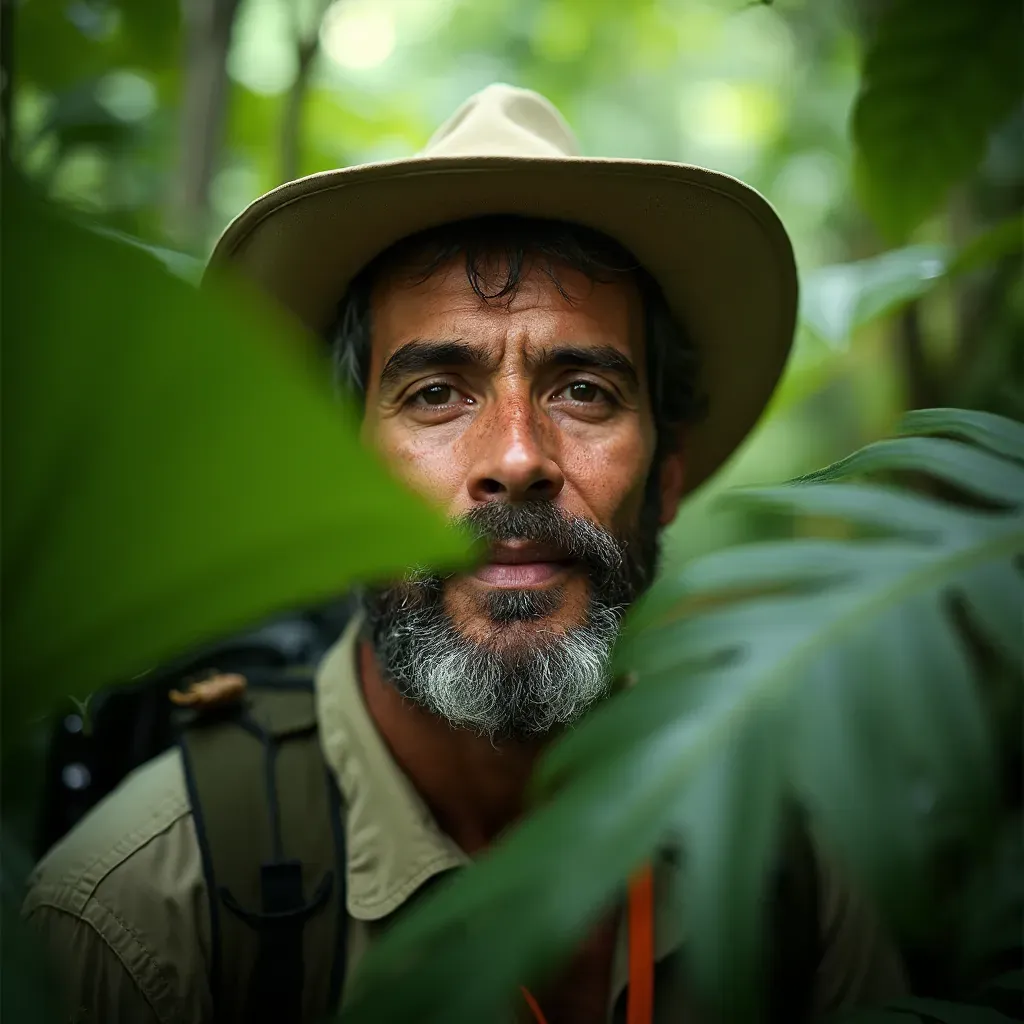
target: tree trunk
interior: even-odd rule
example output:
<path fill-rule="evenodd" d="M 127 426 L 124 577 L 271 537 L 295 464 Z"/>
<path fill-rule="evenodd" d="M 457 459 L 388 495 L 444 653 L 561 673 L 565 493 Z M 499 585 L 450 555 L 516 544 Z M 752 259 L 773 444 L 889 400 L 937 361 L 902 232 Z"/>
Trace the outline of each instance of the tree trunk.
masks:
<path fill-rule="evenodd" d="M 934 371 L 928 360 L 921 326 L 919 302 L 911 302 L 899 315 L 894 325 L 897 334 L 898 350 L 905 392 L 905 408 L 910 409 L 930 408 L 936 404 Z"/>
<path fill-rule="evenodd" d="M 298 66 L 296 75 L 286 98 L 282 117 L 280 142 L 281 148 L 281 169 L 282 181 L 289 181 L 299 176 L 301 165 L 301 155 L 300 151 L 302 111 L 314 60 L 318 47 L 317 39 L 314 35 L 312 40 L 302 40 L 297 43 Z"/>
<path fill-rule="evenodd" d="M 209 226 L 209 202 L 211 181 L 216 170 L 222 144 L 228 93 L 227 60 L 239 0 L 183 0 L 182 9 L 185 44 L 185 75 L 181 109 L 179 167 L 169 211 L 168 234 L 191 251 L 204 247 Z"/>

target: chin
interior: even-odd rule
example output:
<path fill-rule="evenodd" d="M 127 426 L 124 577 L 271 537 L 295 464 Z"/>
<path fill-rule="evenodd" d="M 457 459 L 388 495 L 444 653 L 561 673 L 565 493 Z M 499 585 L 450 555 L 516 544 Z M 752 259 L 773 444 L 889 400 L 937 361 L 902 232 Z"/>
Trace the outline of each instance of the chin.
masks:
<path fill-rule="evenodd" d="M 471 641 L 493 649 L 507 651 L 513 648 L 541 650 L 573 627 L 584 625 L 585 613 L 581 613 L 577 622 L 562 587 L 542 590 L 501 588 L 492 590 L 483 595 L 475 595 L 469 608 L 462 601 L 454 602 L 452 619 L 458 630 Z"/>

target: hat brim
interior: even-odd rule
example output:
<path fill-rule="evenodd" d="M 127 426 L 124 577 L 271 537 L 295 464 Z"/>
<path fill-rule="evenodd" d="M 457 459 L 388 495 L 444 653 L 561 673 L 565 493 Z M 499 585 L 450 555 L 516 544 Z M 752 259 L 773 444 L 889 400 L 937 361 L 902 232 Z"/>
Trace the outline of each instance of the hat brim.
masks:
<path fill-rule="evenodd" d="M 697 488 L 729 458 L 755 425 L 782 374 L 793 339 L 797 305 L 797 277 L 790 240 L 773 209 L 756 191 L 731 177 L 699 167 L 646 161 L 579 158 L 429 157 L 322 172 L 283 185 L 256 200 L 228 226 L 213 252 L 204 282 L 225 267 L 235 268 L 318 334 L 333 320 L 339 299 L 359 270 L 394 242 L 417 231 L 451 221 L 487 214 L 513 214 L 575 222 L 603 232 L 629 248 L 662 287 L 668 304 L 700 352 L 702 386 L 709 400 L 706 418 L 692 428 L 687 444 L 687 492 Z"/>

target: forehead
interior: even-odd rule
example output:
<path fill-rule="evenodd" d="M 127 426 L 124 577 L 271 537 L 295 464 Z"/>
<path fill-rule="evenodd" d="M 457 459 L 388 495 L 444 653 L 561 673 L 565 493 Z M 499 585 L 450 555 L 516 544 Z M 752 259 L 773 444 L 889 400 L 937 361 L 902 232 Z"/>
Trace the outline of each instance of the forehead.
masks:
<path fill-rule="evenodd" d="M 496 260 L 483 263 L 478 285 L 490 299 L 478 294 L 468 276 L 464 257 L 458 256 L 438 266 L 427 278 L 405 267 L 384 273 L 375 283 L 371 297 L 372 350 L 371 363 L 379 367 L 398 347 L 415 338 L 464 338 L 487 344 L 503 345 L 512 337 L 520 337 L 526 343 L 548 344 L 555 341 L 614 346 L 640 362 L 643 347 L 642 304 L 639 289 L 630 276 L 612 281 L 592 281 L 583 273 L 566 265 L 525 262 L 518 285 L 511 295 L 494 296 L 508 280 L 508 265 Z"/>

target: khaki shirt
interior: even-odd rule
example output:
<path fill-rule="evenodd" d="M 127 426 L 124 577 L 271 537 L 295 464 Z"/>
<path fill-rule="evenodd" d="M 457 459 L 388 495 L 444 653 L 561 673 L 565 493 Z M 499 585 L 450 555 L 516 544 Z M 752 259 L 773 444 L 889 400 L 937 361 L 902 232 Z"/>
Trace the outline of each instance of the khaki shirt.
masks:
<path fill-rule="evenodd" d="M 212 1004 L 208 981 L 211 939 L 206 889 L 179 753 L 173 749 L 137 770 L 46 856 L 33 874 L 23 913 L 41 934 L 66 986 L 73 1020 L 99 1024 L 212 1024 Z M 328 654 L 317 673 L 316 692 L 321 742 L 344 797 L 347 841 L 348 979 L 383 926 L 432 877 L 466 863 L 466 855 L 438 828 L 421 798 L 391 757 L 364 704 L 355 666 L 357 627 L 354 623 Z M 905 992 L 897 955 L 871 915 L 831 873 L 821 871 L 821 927 L 824 952 L 813 997 L 819 1014 L 853 1003 L 885 1001 Z M 659 861 L 655 870 L 655 948 L 659 960 L 680 947 L 685 936 L 673 895 L 677 868 Z M 608 1022 L 622 1019 L 627 974 L 625 928 L 619 934 L 608 998 Z M 656 990 L 656 1021 L 699 1023 L 676 984 Z"/>

